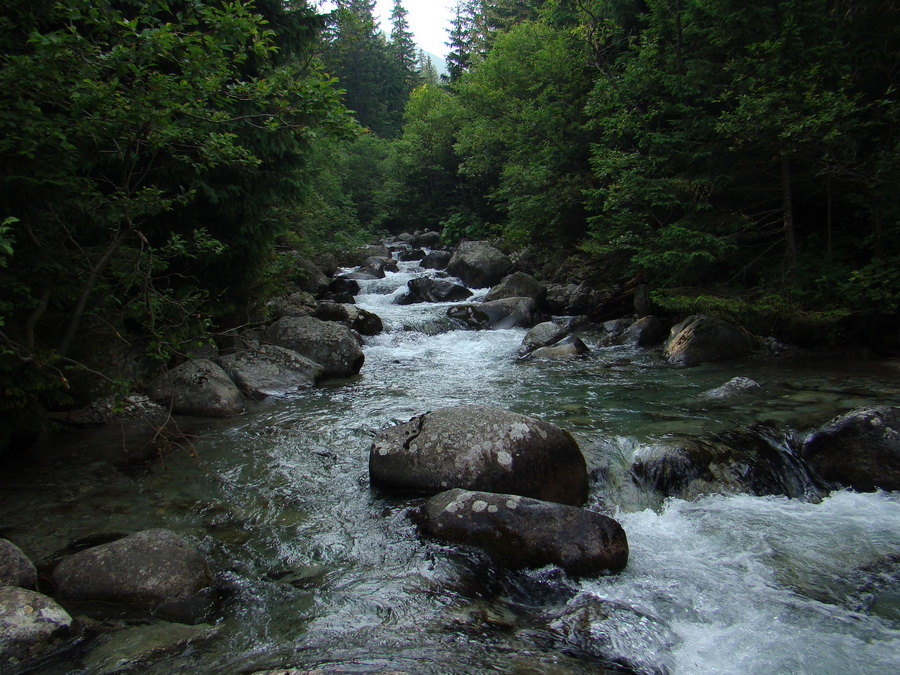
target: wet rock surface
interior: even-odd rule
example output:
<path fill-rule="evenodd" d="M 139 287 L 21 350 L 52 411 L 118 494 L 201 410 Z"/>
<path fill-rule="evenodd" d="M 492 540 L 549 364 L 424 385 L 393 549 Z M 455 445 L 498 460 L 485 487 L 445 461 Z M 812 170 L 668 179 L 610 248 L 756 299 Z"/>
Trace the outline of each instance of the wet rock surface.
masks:
<path fill-rule="evenodd" d="M 803 456 L 818 476 L 827 482 L 852 488 L 860 491 L 889 490 L 900 490 L 900 407 L 878 406 L 854 410 L 835 418 L 812 434 L 803 446 Z"/>
<path fill-rule="evenodd" d="M 369 462 L 370 479 L 374 486 L 401 492 L 431 494 L 456 487 L 494 492 L 517 494 L 567 504 L 582 505 L 587 497 L 587 476 L 585 460 L 573 438 L 560 428 L 540 420 L 489 406 L 470 405 L 446 408 L 427 413 L 402 424 L 384 429 L 377 434 L 370 449 Z"/>
<path fill-rule="evenodd" d="M 684 438 L 662 443 L 640 456 L 631 467 L 637 481 L 646 488 L 658 491 L 665 496 L 693 499 L 705 494 L 725 494 L 782 495 L 795 498 L 801 498 L 815 493 L 817 488 L 799 458 L 790 451 L 791 440 L 775 429 L 760 424 L 717 434 L 709 438 Z"/>
<path fill-rule="evenodd" d="M 604 515 L 576 507 L 513 495 L 454 489 L 431 497 L 421 509 L 421 528 L 423 532 L 444 542 L 475 546 L 485 551 L 496 561 L 508 567 L 541 567 L 553 563 L 572 575 L 594 575 L 621 571 L 628 562 L 628 546 L 625 532 L 616 521 Z"/>

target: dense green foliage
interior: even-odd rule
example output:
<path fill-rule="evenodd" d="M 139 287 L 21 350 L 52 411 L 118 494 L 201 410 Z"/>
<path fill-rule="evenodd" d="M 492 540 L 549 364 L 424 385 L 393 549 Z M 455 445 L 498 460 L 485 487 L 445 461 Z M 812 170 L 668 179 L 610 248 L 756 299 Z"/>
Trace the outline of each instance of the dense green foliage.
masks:
<path fill-rule="evenodd" d="M 730 0 L 459 0 L 448 34 L 449 86 L 415 92 L 406 106 L 402 136 L 391 144 L 383 194 L 373 200 L 384 209 L 372 222 L 395 230 L 442 226 L 447 239 L 498 234 L 520 245 L 582 251 L 624 276 L 640 275 L 671 299 L 669 307 L 688 306 L 697 289 L 713 289 L 720 297 L 774 307 L 763 299 L 778 294 L 783 310 L 865 315 L 868 321 L 896 327 L 900 290 L 900 210 L 892 193 L 900 178 L 900 131 L 896 93 L 900 71 L 900 10 L 895 3 L 833 0 L 768 0 L 750 5 Z"/>
<path fill-rule="evenodd" d="M 252 305 L 264 283 L 275 237 L 290 225 L 278 219 L 277 207 L 302 200 L 311 145 L 320 135 L 344 136 L 353 129 L 331 81 L 309 59 L 318 31 L 316 19 L 304 2 L 163 2 L 62 0 L 8 5 L 0 21 L 0 156 L 0 212 L 3 216 L 0 317 L 0 373 L 4 382 L 0 405 L 4 416 L 72 377 L 69 366 L 110 359 L 111 350 L 138 345 L 164 359 L 194 341 L 211 321 L 222 321 Z"/>

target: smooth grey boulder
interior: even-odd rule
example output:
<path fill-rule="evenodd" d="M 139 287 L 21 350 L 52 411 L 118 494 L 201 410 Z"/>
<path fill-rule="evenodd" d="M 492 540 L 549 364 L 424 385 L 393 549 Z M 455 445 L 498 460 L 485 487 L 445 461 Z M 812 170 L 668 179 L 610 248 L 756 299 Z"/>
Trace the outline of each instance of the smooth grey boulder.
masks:
<path fill-rule="evenodd" d="M 149 383 L 146 394 L 153 400 L 164 405 L 171 405 L 172 411 L 179 414 L 215 417 L 224 417 L 238 414 L 243 411 L 245 401 L 239 389 L 224 370 L 214 362 L 206 359 L 194 359 L 186 362 L 160 375 Z"/>
<path fill-rule="evenodd" d="M 900 407 L 877 406 L 857 409 L 835 418 L 811 434 L 802 448 L 802 455 L 814 472 L 826 482 L 852 488 L 859 491 L 900 490 Z"/>
<path fill-rule="evenodd" d="M 381 430 L 376 436 L 370 449 L 369 466 L 372 486 L 405 493 L 432 494 L 456 487 L 475 490 L 515 494 L 572 505 L 581 505 L 587 500 L 588 480 L 585 460 L 576 442 L 569 433 L 550 423 L 490 406 L 468 405 L 439 409 L 416 417 L 405 423 Z"/>
<path fill-rule="evenodd" d="M 712 399 L 725 399 L 734 398 L 760 392 L 761 388 L 759 384 L 753 380 L 749 378 L 741 376 L 737 376 L 720 386 L 704 392 L 703 396 Z"/>
<path fill-rule="evenodd" d="M 719 361 L 746 356 L 754 350 L 757 344 L 756 338 L 745 330 L 721 319 L 701 314 L 691 316 L 673 328 L 664 348 L 664 355 L 670 363 L 686 366 L 695 366 L 703 363 Z"/>
<path fill-rule="evenodd" d="M 534 299 L 540 307 L 545 304 L 547 296 L 547 287 L 525 272 L 516 272 L 505 277 L 487 293 L 484 299 L 485 302 L 515 297 L 528 297 Z"/>
<path fill-rule="evenodd" d="M 348 377 L 358 373 L 364 363 L 364 356 L 358 340 L 347 326 L 336 322 L 319 320 L 313 317 L 283 317 L 269 326 L 264 335 L 264 342 L 290 349 L 323 366 L 322 377 Z"/>
<path fill-rule="evenodd" d="M 591 351 L 581 339 L 574 335 L 571 335 L 552 345 L 538 348 L 529 354 L 527 358 L 540 359 L 561 359 L 572 358 L 586 354 Z"/>
<path fill-rule="evenodd" d="M 313 386 L 322 375 L 324 368 L 319 364 L 289 349 L 273 345 L 260 345 L 259 347 L 215 358 L 215 362 L 223 369 L 242 392 L 250 398 L 259 399 L 269 396 L 280 396 Z"/>
<path fill-rule="evenodd" d="M 420 266 L 427 269 L 445 270 L 450 262 L 452 255 L 450 251 L 435 250 L 437 251 L 430 251 L 421 261 Z"/>
<path fill-rule="evenodd" d="M 187 599 L 212 585 L 213 577 L 205 557 L 184 538 L 167 529 L 149 529 L 111 542 L 86 549 L 63 559 L 53 570 L 52 577 L 57 589 L 57 596 L 63 600 L 94 601 L 117 603 L 135 603 L 145 605 L 158 605 Z"/>
<path fill-rule="evenodd" d="M 540 567 L 550 564 L 557 565 L 570 574 L 580 576 L 619 572 L 626 566 L 628 559 L 628 545 L 626 535 L 620 524 L 607 516 L 577 507 L 514 495 L 462 490 L 457 488 L 439 494 L 429 499 L 421 509 L 420 529 L 426 534 L 447 543 L 475 546 L 485 551 L 497 562 L 511 568 Z"/>
<path fill-rule="evenodd" d="M 7 585 L 25 588 L 33 588 L 37 582 L 37 574 L 35 566 L 19 547 L 5 539 L 0 539 L 0 586 Z"/>
<path fill-rule="evenodd" d="M 383 323 L 380 317 L 373 313 L 355 306 L 354 304 L 324 301 L 319 303 L 313 314 L 314 317 L 325 321 L 336 321 L 344 324 L 362 335 L 370 336 L 380 334 L 383 330 Z"/>
<path fill-rule="evenodd" d="M 646 489 L 655 490 L 664 496 L 691 499 L 707 494 L 734 494 L 745 493 L 758 496 L 779 495 L 796 498 L 817 494 L 818 490 L 812 478 L 791 448 L 791 440 L 782 433 L 766 425 L 758 424 L 750 427 L 731 430 L 705 438 L 686 437 L 669 439 L 641 453 L 631 467 L 635 481 Z"/>
<path fill-rule="evenodd" d="M 64 645 L 65 641 L 72 635 L 73 619 L 67 612 L 52 599 L 39 593 L 14 586 L 0 586 L 0 672 L 19 672 L 28 666 L 29 662 L 47 656 Z"/>
<path fill-rule="evenodd" d="M 493 286 L 502 280 L 512 266 L 512 262 L 506 254 L 484 241 L 465 241 L 460 243 L 450 260 L 447 267 L 448 273 L 461 279 L 464 284 L 472 288 L 484 288 Z"/>
<path fill-rule="evenodd" d="M 569 331 L 567 327 L 551 321 L 547 321 L 538 324 L 529 330 L 517 352 L 518 356 L 526 356 L 536 349 L 553 345 L 560 341 L 568 335 Z"/>
<path fill-rule="evenodd" d="M 447 316 L 469 328 L 477 330 L 484 329 L 501 329 L 521 327 L 531 327 L 537 324 L 541 318 L 536 302 L 530 298 L 505 298 L 498 300 L 477 304 L 454 305 L 447 310 Z"/>
<path fill-rule="evenodd" d="M 467 299 L 473 295 L 472 291 L 465 287 L 448 280 L 420 277 L 410 280 L 407 284 L 409 291 L 397 300 L 397 304 L 404 305 L 426 302 L 456 302 Z"/>

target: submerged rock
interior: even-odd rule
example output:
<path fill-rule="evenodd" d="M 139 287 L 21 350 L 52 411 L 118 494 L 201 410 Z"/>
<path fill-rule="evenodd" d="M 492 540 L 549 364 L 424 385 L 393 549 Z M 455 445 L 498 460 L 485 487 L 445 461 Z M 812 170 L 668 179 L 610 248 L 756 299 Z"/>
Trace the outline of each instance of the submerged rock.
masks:
<path fill-rule="evenodd" d="M 506 254 L 484 241 L 465 241 L 460 243 L 450 260 L 447 267 L 448 273 L 461 279 L 464 284 L 472 288 L 483 288 L 495 285 L 506 275 L 512 266 L 512 262 Z"/>
<path fill-rule="evenodd" d="M 638 482 L 646 488 L 656 490 L 665 496 L 692 499 L 705 494 L 728 494 L 747 493 L 759 496 L 778 495 L 799 498 L 816 493 L 815 485 L 802 464 L 790 448 L 790 440 L 775 430 L 762 424 L 721 433 L 709 438 L 688 438 L 659 445 L 638 458 L 632 466 L 632 472 Z"/>
<path fill-rule="evenodd" d="M 66 611 L 50 598 L 39 593 L 14 586 L 0 586 L 0 672 L 19 672 L 32 661 L 48 655 L 60 648 L 71 635 L 73 627 L 73 619 Z"/>
<path fill-rule="evenodd" d="M 35 566 L 19 547 L 5 539 L 0 539 L 0 586 L 8 585 L 26 588 L 33 588 L 37 582 L 37 574 Z"/>
<path fill-rule="evenodd" d="M 156 660 L 181 651 L 190 645 L 196 645 L 211 639 L 217 635 L 220 629 L 210 624 L 188 625 L 166 622 L 158 622 L 153 624 L 133 626 L 114 632 L 103 638 L 101 644 L 90 652 L 85 659 L 85 666 L 92 675 L 108 675 L 125 672 L 140 672 L 152 665 Z"/>
<path fill-rule="evenodd" d="M 265 342 L 290 349 L 323 366 L 323 377 L 348 377 L 358 373 L 364 363 L 364 356 L 358 340 L 346 326 L 332 321 L 324 321 L 311 317 L 285 317 L 275 322 L 266 330 L 264 338 Z"/>
<path fill-rule="evenodd" d="M 475 546 L 484 550 L 496 561 L 508 567 L 541 567 L 553 563 L 573 575 L 594 575 L 621 571 L 628 562 L 628 546 L 625 532 L 616 521 L 604 515 L 573 506 L 513 495 L 453 489 L 430 498 L 422 508 L 420 526 L 423 532 L 444 542 Z"/>
<path fill-rule="evenodd" d="M 66 600 L 92 601 L 154 605 L 183 600 L 211 586 L 213 579 L 208 563 L 202 554 L 183 538 L 171 531 L 163 529 L 151 529 L 81 551 L 63 559 L 55 568 L 52 574 L 59 598 Z"/>
<path fill-rule="evenodd" d="M 258 400 L 267 396 L 280 396 L 295 392 L 299 389 L 313 386 L 324 370 L 321 365 L 302 356 L 291 350 L 273 345 L 260 345 L 258 348 L 220 357 L 216 361 L 245 395 Z"/>
<path fill-rule="evenodd" d="M 587 500 L 588 484 L 585 460 L 575 440 L 566 432 L 552 424 L 491 406 L 469 405 L 441 409 L 418 416 L 408 422 L 381 430 L 370 448 L 369 470 L 372 485 L 401 492 L 432 494 L 456 487 L 493 492 L 514 494 L 579 506 Z"/>
<path fill-rule="evenodd" d="M 686 366 L 695 366 L 702 363 L 720 361 L 745 356 L 754 350 L 757 343 L 756 338 L 743 329 L 717 318 L 699 314 L 690 317 L 672 329 L 671 335 L 664 348 L 664 355 L 670 363 Z"/>
<path fill-rule="evenodd" d="M 759 384 L 750 378 L 739 376 L 733 378 L 724 384 L 718 387 L 708 391 L 703 394 L 706 398 L 715 399 L 722 399 L 738 397 L 760 392 L 761 388 Z"/>
<path fill-rule="evenodd" d="M 854 410 L 832 420 L 812 434 L 803 446 L 803 456 L 815 473 L 827 482 L 852 488 L 860 491 L 889 490 L 900 490 L 900 407 L 878 406 Z"/>
<path fill-rule="evenodd" d="M 244 408 L 244 398 L 236 385 L 221 367 L 212 361 L 204 359 L 196 359 L 184 363 L 162 374 L 149 383 L 147 390 L 148 396 L 155 401 L 164 405 L 171 405 L 172 411 L 178 414 L 217 417 L 225 417 L 241 413 Z"/>

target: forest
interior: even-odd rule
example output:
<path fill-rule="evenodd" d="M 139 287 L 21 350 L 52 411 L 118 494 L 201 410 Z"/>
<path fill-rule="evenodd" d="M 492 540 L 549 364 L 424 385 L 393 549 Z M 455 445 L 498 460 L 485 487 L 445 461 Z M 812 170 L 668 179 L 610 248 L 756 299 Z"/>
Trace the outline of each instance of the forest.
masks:
<path fill-rule="evenodd" d="M 306 0 L 36 0 L 4 3 L 0 31 L 0 449 L 41 425 L 44 411 L 82 403 L 100 391 L 123 390 L 140 383 L 142 363 L 175 361 L 214 336 L 265 318 L 266 303 L 292 275 L 290 251 L 315 258 L 352 249 L 384 233 L 437 229 L 446 244 L 486 238 L 526 259 L 534 272 L 565 269 L 602 288 L 640 279 L 661 313 L 674 317 L 697 311 L 725 316 L 758 333 L 817 347 L 860 344 L 891 354 L 900 349 L 900 109 L 895 98 L 900 72 L 900 4 L 878 0 L 460 0 L 448 32 L 445 76 L 416 46 L 401 0 L 395 1 L 388 26 L 379 25 L 369 0 L 339 0 L 328 14 Z"/>

